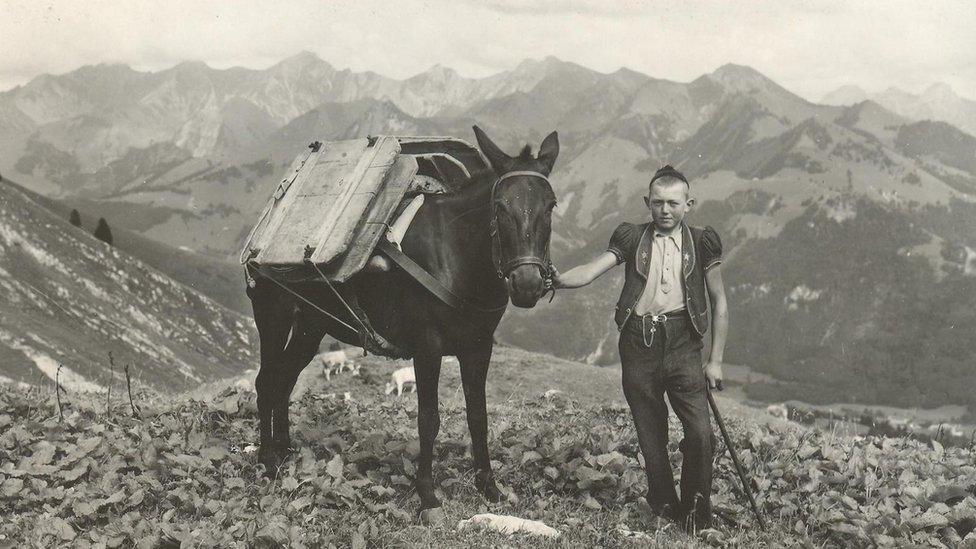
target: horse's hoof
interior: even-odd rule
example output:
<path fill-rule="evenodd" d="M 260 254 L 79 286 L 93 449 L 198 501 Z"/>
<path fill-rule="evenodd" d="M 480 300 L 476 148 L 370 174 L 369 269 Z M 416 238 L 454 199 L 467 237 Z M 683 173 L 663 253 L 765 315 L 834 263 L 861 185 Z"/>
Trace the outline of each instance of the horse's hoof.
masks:
<path fill-rule="evenodd" d="M 438 527 L 443 525 L 446 520 L 446 515 L 441 507 L 435 507 L 431 508 L 420 510 L 419 517 L 420 521 L 424 526 L 433 527 Z"/>
<path fill-rule="evenodd" d="M 478 488 L 481 493 L 487 502 L 492 503 L 498 503 L 504 500 L 505 496 L 499 489 L 493 478 L 490 476 L 484 479 L 478 479 L 477 482 Z"/>
<path fill-rule="evenodd" d="M 493 482 L 492 484 L 484 488 L 482 491 L 483 496 L 487 502 L 495 504 L 504 501 L 506 498 L 502 492 L 498 488 Z"/>

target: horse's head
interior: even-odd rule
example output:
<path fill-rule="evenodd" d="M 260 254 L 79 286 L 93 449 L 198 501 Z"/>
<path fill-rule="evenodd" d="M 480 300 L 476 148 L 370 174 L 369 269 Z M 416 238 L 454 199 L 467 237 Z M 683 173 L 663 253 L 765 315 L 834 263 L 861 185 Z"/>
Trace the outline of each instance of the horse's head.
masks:
<path fill-rule="evenodd" d="M 548 179 L 559 151 L 558 136 L 554 131 L 544 139 L 537 155 L 533 156 L 528 144 L 517 157 L 511 157 L 497 147 L 481 129 L 475 126 L 474 130 L 479 146 L 498 178 L 494 180 L 491 195 L 491 222 L 492 257 L 498 276 L 505 279 L 512 305 L 530 309 L 546 291 L 551 277 L 551 262 L 549 256 L 549 245 L 551 233 L 551 214 L 557 200 Z"/>

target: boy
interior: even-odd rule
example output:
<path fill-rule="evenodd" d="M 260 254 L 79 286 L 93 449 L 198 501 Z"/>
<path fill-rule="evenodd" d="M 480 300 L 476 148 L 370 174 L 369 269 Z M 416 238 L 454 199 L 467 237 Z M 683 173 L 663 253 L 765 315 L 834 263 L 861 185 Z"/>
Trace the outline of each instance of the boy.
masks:
<path fill-rule="evenodd" d="M 689 529 L 709 527 L 711 518 L 710 497 L 714 438 L 707 399 L 707 388 L 722 388 L 722 361 L 728 324 L 726 299 L 719 266 L 722 251 L 720 238 L 712 228 L 689 227 L 683 219 L 695 201 L 689 197 L 689 183 L 682 174 L 669 165 L 658 170 L 649 182 L 649 194 L 644 200 L 650 211 L 651 222 L 638 225 L 623 222 L 614 232 L 607 251 L 590 262 L 557 275 L 553 285 L 558 288 L 581 288 L 618 264 L 626 263 L 625 280 L 615 313 L 615 321 L 621 333 L 619 341 L 623 389 L 633 417 L 648 479 L 647 502 L 656 514 L 681 522 Z M 668 409 L 664 399 L 664 393 L 683 425 L 684 438 L 680 446 L 683 458 L 679 500 L 675 489 L 667 450 L 668 430 Z M 703 337 L 708 328 L 709 314 L 705 292 L 711 303 L 711 350 L 708 363 L 702 366 Z"/>

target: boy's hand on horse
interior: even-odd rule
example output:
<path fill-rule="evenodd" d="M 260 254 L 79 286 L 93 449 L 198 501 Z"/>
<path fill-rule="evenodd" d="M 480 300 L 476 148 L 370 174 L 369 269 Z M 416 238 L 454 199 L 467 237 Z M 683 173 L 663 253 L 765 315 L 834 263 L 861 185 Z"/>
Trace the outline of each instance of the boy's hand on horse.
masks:
<path fill-rule="evenodd" d="M 558 269 L 555 265 L 550 265 L 549 269 L 551 277 L 547 280 L 547 284 L 549 288 L 556 289 L 560 289 L 561 287 L 559 278 L 561 274 Z"/>
<path fill-rule="evenodd" d="M 721 362 L 713 361 L 708 361 L 703 367 L 704 372 L 708 382 L 709 389 L 716 389 L 720 391 L 723 390 L 723 379 L 722 366 Z"/>
<path fill-rule="evenodd" d="M 571 288 L 578 288 L 587 285 L 618 264 L 614 253 L 604 252 L 591 261 L 577 266 L 569 270 L 564 273 L 560 273 L 555 267 L 551 268 L 554 274 L 552 283 L 554 289 Z"/>

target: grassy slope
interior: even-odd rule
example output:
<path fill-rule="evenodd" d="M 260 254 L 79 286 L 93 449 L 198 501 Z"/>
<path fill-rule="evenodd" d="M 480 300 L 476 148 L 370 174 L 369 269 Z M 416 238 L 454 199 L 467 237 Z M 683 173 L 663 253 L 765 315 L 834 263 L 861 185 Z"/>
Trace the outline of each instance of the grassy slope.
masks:
<path fill-rule="evenodd" d="M 169 246 L 120 227 L 110 214 L 107 219 L 113 234 L 113 242 L 116 247 L 152 266 L 175 280 L 193 288 L 224 306 L 246 315 L 251 315 L 250 303 L 244 292 L 243 271 L 240 265 L 217 257 L 207 256 Z M 12 185 L 36 202 L 64 219 L 68 219 L 72 207 L 72 203 L 50 198 L 32 191 L 5 178 L 2 183 Z M 90 233 L 94 231 L 99 217 L 83 207 L 79 211 L 84 229 Z"/>
<path fill-rule="evenodd" d="M 11 511 L 0 530 L 5 539 L 48 545 L 57 543 L 153 546 L 183 542 L 191 546 L 432 546 L 436 547 L 697 546 L 709 542 L 747 546 L 903 544 L 956 541 L 976 524 L 976 473 L 971 450 L 931 448 L 900 439 L 854 441 L 784 423 L 754 421 L 731 403 L 721 402 L 745 463 L 753 475 L 772 528 L 764 534 L 756 529 L 740 495 L 727 456 L 718 457 L 713 496 L 722 532 L 707 532 L 696 540 L 669 527 L 655 528 L 646 522 L 636 501 L 644 490 L 632 425 L 612 372 L 503 347 L 496 354 L 490 381 L 490 445 L 498 480 L 510 498 L 490 511 L 541 520 L 563 533 L 558 541 L 477 531 L 456 531 L 457 522 L 487 508 L 472 486 L 462 399 L 455 365 L 444 365 L 441 392 L 441 426 L 434 474 L 445 502 L 446 524 L 430 528 L 415 524 L 417 501 L 411 489 L 416 451 L 416 400 L 412 394 L 400 398 L 383 396 L 383 384 L 397 363 L 365 357 L 360 375 L 338 374 L 328 383 L 318 367 L 306 370 L 292 405 L 293 435 L 298 454 L 287 463 L 278 482 L 264 480 L 248 447 L 257 437 L 253 394 L 248 388 L 250 378 L 199 388 L 192 396 L 164 399 L 139 389 L 135 398 L 143 407 L 141 421 L 129 417 L 127 404 L 116 399 L 111 417 L 106 412 L 104 397 L 69 396 L 72 406 L 61 423 L 50 394 L 22 394 L 0 387 L 0 476 L 0 501 Z M 671 453 L 677 459 L 677 425 L 672 421 Z M 541 394 L 551 387 L 566 391 L 548 399 Z"/>
<path fill-rule="evenodd" d="M 71 388 L 110 381 L 112 374 L 108 354 L 112 352 L 117 367 L 131 363 L 153 387 L 170 390 L 195 386 L 202 380 L 215 380 L 239 374 L 255 361 L 252 352 L 257 333 L 246 318 L 164 275 L 116 247 L 110 247 L 68 223 L 63 217 L 41 206 L 10 185 L 0 184 L 0 287 L 0 346 L 9 347 L 13 352 L 3 351 L 0 374 L 14 380 L 31 382 L 55 377 L 58 364 L 63 364 L 62 383 Z"/>

